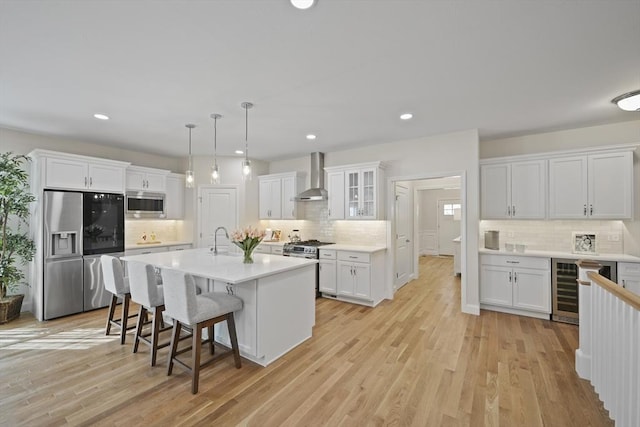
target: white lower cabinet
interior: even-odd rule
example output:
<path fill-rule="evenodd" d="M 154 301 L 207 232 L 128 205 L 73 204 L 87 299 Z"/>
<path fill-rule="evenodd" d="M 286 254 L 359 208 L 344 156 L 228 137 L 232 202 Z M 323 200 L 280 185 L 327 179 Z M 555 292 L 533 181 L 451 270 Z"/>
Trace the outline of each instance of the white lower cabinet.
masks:
<path fill-rule="evenodd" d="M 321 249 L 319 255 L 319 291 L 333 295 L 337 295 L 337 260 L 336 251 L 332 250 L 327 250 Z"/>
<path fill-rule="evenodd" d="M 619 262 L 617 265 L 617 273 L 618 283 L 626 289 L 640 296 L 640 263 L 631 263 Z"/>
<path fill-rule="evenodd" d="M 384 297 L 384 284 L 385 270 L 384 251 L 368 252 L 333 250 L 321 249 L 319 265 L 319 289 L 323 296 L 337 299 L 343 301 L 372 306 L 376 306 Z"/>
<path fill-rule="evenodd" d="M 369 264 L 352 262 L 338 261 L 338 295 L 354 297 L 366 299 L 370 299 L 371 295 L 371 273 Z"/>
<path fill-rule="evenodd" d="M 481 308 L 548 319 L 551 312 L 551 285 L 550 258 L 525 257 L 494 255 L 481 255 L 480 296 Z"/>

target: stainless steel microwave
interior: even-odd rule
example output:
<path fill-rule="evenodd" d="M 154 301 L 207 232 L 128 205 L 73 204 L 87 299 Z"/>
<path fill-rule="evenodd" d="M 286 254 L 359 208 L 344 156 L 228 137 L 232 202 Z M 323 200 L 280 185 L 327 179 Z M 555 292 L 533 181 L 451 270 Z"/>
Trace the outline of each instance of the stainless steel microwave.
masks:
<path fill-rule="evenodd" d="M 139 191 L 126 192 L 126 200 L 125 211 L 128 218 L 165 218 L 166 214 L 166 201 L 165 194 Z"/>

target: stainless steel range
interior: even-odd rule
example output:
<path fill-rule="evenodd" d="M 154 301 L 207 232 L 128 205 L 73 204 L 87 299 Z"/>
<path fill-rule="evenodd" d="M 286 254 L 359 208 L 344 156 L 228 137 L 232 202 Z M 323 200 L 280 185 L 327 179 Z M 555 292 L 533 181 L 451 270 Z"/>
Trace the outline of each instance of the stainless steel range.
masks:
<path fill-rule="evenodd" d="M 311 259 L 319 259 L 319 249 L 320 247 L 333 244 L 332 242 L 321 242 L 317 240 L 308 240 L 306 241 L 286 243 L 283 248 L 283 256 L 297 257 Z M 322 295 L 319 291 L 319 269 L 316 265 L 316 299 Z"/>
<path fill-rule="evenodd" d="M 298 257 L 310 259 L 319 259 L 319 247 L 334 244 L 327 242 L 321 242 L 317 240 L 309 240 L 294 243 L 293 242 L 285 244 L 283 248 L 283 255 L 285 256 Z"/>

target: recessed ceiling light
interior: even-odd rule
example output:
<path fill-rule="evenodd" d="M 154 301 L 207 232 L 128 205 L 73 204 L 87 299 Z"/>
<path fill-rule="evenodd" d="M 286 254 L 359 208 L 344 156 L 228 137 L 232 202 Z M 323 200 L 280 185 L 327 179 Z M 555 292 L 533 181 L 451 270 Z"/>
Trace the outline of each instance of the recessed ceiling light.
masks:
<path fill-rule="evenodd" d="M 305 137 L 309 140 L 314 140 L 316 139 L 316 135 L 310 134 L 309 134 Z"/>
<path fill-rule="evenodd" d="M 629 92 L 614 98 L 611 102 L 618 105 L 619 108 L 626 111 L 640 111 L 640 89 L 635 91 Z"/>
<path fill-rule="evenodd" d="M 241 150 L 235 150 L 235 153 L 238 154 L 243 154 L 245 153 Z"/>
<path fill-rule="evenodd" d="M 290 0 L 291 4 L 295 7 L 302 10 L 308 9 L 314 5 L 316 1 L 314 0 Z"/>
<path fill-rule="evenodd" d="M 413 114 L 411 113 L 403 113 L 405 114 L 401 114 L 400 117 L 401 120 L 408 120 L 412 118 L 413 116 Z"/>
<path fill-rule="evenodd" d="M 106 115 L 98 113 L 96 113 L 95 115 L 94 113 L 94 118 L 101 120 L 109 120 L 109 117 Z"/>

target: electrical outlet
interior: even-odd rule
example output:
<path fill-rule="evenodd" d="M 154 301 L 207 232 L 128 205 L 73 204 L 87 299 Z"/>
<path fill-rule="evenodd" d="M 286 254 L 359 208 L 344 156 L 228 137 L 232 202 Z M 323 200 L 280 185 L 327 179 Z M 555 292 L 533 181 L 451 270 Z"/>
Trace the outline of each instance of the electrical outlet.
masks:
<path fill-rule="evenodd" d="M 620 235 L 618 234 L 612 234 L 614 235 L 610 235 L 611 239 L 611 241 L 613 241 L 618 242 L 620 239 Z"/>

